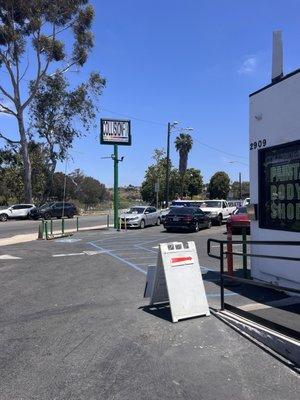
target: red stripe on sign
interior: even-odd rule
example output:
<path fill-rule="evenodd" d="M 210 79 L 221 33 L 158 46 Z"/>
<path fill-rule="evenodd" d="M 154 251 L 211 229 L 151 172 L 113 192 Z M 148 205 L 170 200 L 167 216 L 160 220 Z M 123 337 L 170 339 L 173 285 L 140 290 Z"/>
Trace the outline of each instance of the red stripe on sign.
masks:
<path fill-rule="evenodd" d="M 190 257 L 181 257 L 171 258 L 171 263 L 175 263 L 187 261 L 192 261 L 192 257 L 188 256 Z"/>

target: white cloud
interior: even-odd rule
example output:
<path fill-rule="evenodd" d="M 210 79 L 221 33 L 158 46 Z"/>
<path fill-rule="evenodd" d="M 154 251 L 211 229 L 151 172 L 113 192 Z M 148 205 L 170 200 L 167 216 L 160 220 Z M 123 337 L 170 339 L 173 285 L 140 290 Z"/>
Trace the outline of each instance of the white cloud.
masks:
<path fill-rule="evenodd" d="M 250 74 L 254 72 L 255 72 L 256 68 L 257 68 L 258 60 L 256 56 L 255 55 L 251 55 L 246 57 L 241 67 L 239 68 L 238 73 L 241 74 Z"/>

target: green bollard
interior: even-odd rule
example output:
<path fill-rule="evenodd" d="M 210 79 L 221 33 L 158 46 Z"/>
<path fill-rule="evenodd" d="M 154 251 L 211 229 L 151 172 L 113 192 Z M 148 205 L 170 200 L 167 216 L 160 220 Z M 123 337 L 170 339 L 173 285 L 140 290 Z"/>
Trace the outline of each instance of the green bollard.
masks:
<path fill-rule="evenodd" d="M 246 278 L 248 277 L 247 268 L 247 243 L 246 245 L 247 238 L 246 229 L 244 226 L 242 229 L 242 237 L 243 245 L 242 243 L 243 261 L 243 272 L 244 278 Z"/>
<path fill-rule="evenodd" d="M 109 229 L 109 214 L 107 214 L 107 229 Z"/>
<path fill-rule="evenodd" d="M 41 240 L 43 239 L 44 232 L 43 223 L 42 221 L 39 225 L 38 232 L 38 239 Z"/>
<path fill-rule="evenodd" d="M 53 220 L 51 217 L 50 224 L 50 232 L 52 236 L 53 234 Z"/>
<path fill-rule="evenodd" d="M 62 235 L 64 235 L 64 218 L 62 218 Z"/>
<path fill-rule="evenodd" d="M 78 233 L 79 230 L 79 218 L 77 215 L 76 220 L 76 229 Z"/>
<path fill-rule="evenodd" d="M 45 237 L 47 241 L 48 239 L 48 221 L 43 222 L 45 223 L 44 227 L 45 225 Z"/>
<path fill-rule="evenodd" d="M 46 236 L 46 232 L 45 221 L 43 218 L 42 222 L 43 236 L 44 238 Z"/>

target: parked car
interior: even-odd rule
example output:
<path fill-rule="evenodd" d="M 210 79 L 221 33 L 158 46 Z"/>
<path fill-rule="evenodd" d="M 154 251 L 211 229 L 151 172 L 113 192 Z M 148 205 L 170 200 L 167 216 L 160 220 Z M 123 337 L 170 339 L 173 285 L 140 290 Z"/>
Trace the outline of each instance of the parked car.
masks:
<path fill-rule="evenodd" d="M 212 222 L 216 224 L 221 226 L 223 222 L 227 220 L 232 213 L 236 210 L 236 206 L 230 207 L 229 208 L 228 202 L 225 200 L 218 199 L 216 200 L 203 200 L 199 206 L 204 213 L 210 216 Z"/>
<path fill-rule="evenodd" d="M 50 202 L 52 203 L 47 203 L 43 205 L 40 207 L 36 208 L 30 212 L 30 218 L 35 219 L 43 218 L 46 219 L 55 218 L 53 217 L 60 218 L 64 216 L 65 216 L 69 218 L 73 218 L 74 215 L 77 214 L 77 210 L 74 204 L 70 203 L 58 202 Z"/>
<path fill-rule="evenodd" d="M 250 198 L 245 198 L 242 204 L 242 206 L 246 206 L 250 204 Z"/>
<path fill-rule="evenodd" d="M 149 206 L 134 206 L 120 216 L 121 222 L 122 227 L 125 227 L 125 221 L 126 223 L 126 227 L 130 227 L 134 228 L 134 227 L 143 229 L 145 227 L 151 225 L 161 225 L 161 215 L 159 211 L 155 207 Z"/>
<path fill-rule="evenodd" d="M 169 214 L 171 210 L 177 207 L 184 207 L 184 205 L 174 205 L 176 206 L 171 206 L 168 208 L 161 210 L 161 223 L 163 224 L 167 215 Z"/>
<path fill-rule="evenodd" d="M 249 233 L 250 235 L 250 221 L 249 217 L 247 213 L 247 208 L 245 207 L 239 207 L 228 219 L 226 223 L 227 229 L 227 231 L 230 226 L 232 234 L 233 233 L 238 233 L 241 231 L 242 227 L 246 227 L 248 235 Z"/>
<path fill-rule="evenodd" d="M 243 200 L 228 200 L 228 203 L 229 207 L 233 207 L 235 206 L 237 208 L 242 206 Z"/>
<path fill-rule="evenodd" d="M 164 228 L 168 231 L 177 229 L 188 230 L 197 232 L 202 228 L 211 228 L 211 218 L 207 215 L 198 207 L 187 206 L 185 207 L 173 207 L 170 211 L 166 216 L 164 223 Z"/>
<path fill-rule="evenodd" d="M 7 208 L 1 209 L 0 212 L 0 222 L 1 220 L 3 222 L 9 220 L 7 219 L 27 218 L 29 217 L 29 213 L 33 210 L 35 209 L 35 205 L 31 204 L 16 204 Z"/>
<path fill-rule="evenodd" d="M 202 200 L 174 200 L 171 202 L 171 206 L 192 206 L 197 207 L 201 205 Z"/>

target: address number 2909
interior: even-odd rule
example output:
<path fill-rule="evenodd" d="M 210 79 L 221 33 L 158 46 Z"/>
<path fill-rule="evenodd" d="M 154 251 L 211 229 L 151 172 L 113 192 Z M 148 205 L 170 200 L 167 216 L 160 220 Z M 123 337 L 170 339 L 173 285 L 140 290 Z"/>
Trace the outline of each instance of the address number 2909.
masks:
<path fill-rule="evenodd" d="M 267 143 L 266 139 L 262 139 L 264 140 L 253 141 L 255 142 L 250 143 L 250 150 L 256 150 L 254 149 L 265 147 Z"/>

